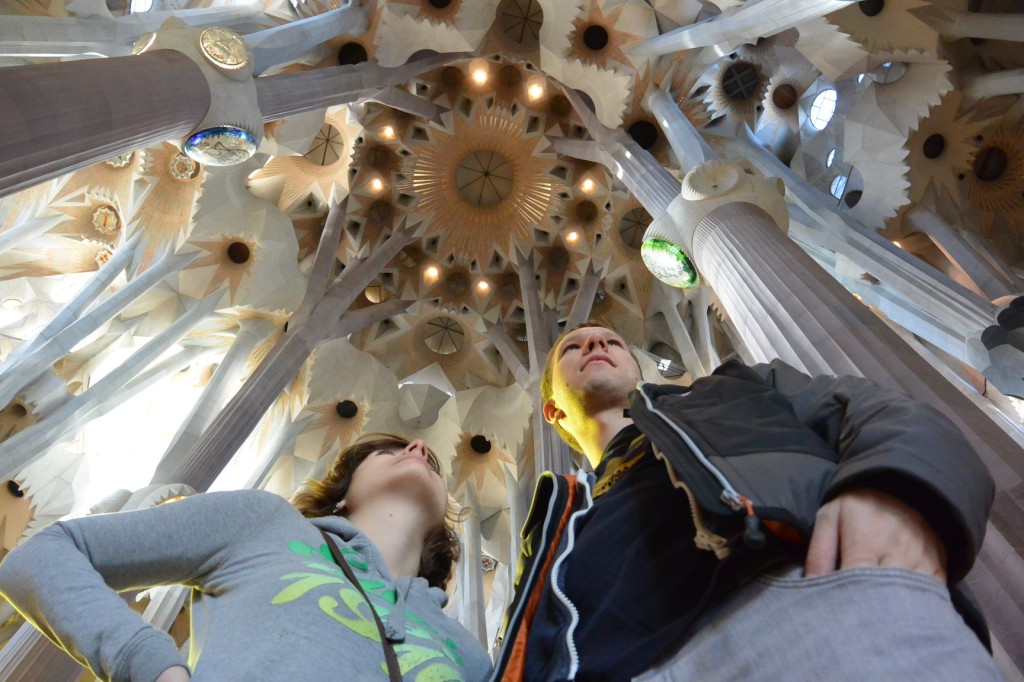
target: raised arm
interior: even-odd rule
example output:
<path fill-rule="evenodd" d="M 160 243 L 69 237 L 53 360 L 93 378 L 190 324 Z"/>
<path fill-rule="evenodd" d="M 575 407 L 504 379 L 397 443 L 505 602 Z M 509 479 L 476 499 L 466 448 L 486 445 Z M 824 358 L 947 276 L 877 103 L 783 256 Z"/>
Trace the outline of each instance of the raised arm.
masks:
<path fill-rule="evenodd" d="M 178 583 L 201 588 L 205 578 L 228 559 L 240 540 L 258 528 L 276 504 L 288 504 L 270 493 L 238 492 L 205 494 L 146 510 L 95 516 L 60 522 L 46 528 L 13 552 L 0 564 L 0 591 L 37 628 L 102 679 L 137 682 L 155 682 L 165 670 L 172 676 L 186 672 L 167 669 L 187 665 L 170 636 L 148 624 L 130 608 L 115 591 Z"/>

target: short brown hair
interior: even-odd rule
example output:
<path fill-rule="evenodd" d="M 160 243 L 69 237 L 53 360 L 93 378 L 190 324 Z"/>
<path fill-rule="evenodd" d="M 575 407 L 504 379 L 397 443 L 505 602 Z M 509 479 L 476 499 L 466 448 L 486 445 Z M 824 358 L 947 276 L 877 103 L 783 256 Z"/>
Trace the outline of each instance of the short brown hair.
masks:
<path fill-rule="evenodd" d="M 347 494 L 354 472 L 372 453 L 382 450 L 403 449 L 411 442 L 400 437 L 384 434 L 373 434 L 372 438 L 361 441 L 341 451 L 336 457 L 323 477 L 305 482 L 291 501 L 304 517 L 313 518 L 334 515 L 336 506 Z M 451 523 L 456 519 L 450 506 L 446 513 L 446 518 L 439 527 L 429 532 L 425 539 L 419 565 L 418 575 L 428 581 L 429 585 L 445 589 L 453 568 L 460 555 L 459 539 Z M 438 470 L 436 456 L 428 450 L 428 457 Z"/>
<path fill-rule="evenodd" d="M 556 351 L 567 334 L 582 328 L 593 327 L 606 329 L 618 334 L 616 330 L 604 323 L 594 320 L 589 320 L 576 325 L 570 329 L 566 329 L 556 340 L 547 354 L 540 382 L 541 405 L 545 404 L 553 395 L 553 382 L 552 376 Z M 551 424 L 565 443 L 578 453 L 584 453 L 576 439 L 567 431 L 557 423 Z M 627 347 L 630 354 L 639 369 L 639 362 L 635 354 Z"/>

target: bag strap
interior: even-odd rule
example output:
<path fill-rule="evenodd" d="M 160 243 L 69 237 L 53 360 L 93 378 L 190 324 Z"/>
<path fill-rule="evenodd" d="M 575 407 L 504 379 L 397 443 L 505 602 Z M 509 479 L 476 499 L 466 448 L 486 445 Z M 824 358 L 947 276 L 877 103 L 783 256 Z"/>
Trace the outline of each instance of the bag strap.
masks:
<path fill-rule="evenodd" d="M 384 625 L 360 583 L 355 577 L 350 566 L 341 553 L 334 539 L 320 528 L 321 533 L 324 538 L 334 560 L 344 573 L 346 577 L 357 589 L 367 604 L 376 624 L 381 640 L 389 675 L 390 682 L 403 682 L 396 653 L 391 643 L 387 638 Z"/>

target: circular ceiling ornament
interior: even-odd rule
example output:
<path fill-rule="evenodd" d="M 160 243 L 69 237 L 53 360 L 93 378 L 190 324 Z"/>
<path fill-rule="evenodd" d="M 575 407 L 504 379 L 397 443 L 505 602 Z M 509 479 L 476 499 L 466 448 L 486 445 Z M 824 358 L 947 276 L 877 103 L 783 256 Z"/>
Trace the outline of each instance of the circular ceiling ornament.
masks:
<path fill-rule="evenodd" d="M 618 230 L 622 243 L 631 248 L 639 250 L 643 244 L 643 237 L 646 230 L 652 221 L 652 218 L 645 208 L 641 207 L 636 207 L 626 212 L 620 220 L 619 226 Z"/>
<path fill-rule="evenodd" d="M 226 255 L 231 262 L 238 265 L 246 264 L 250 260 L 251 254 L 251 250 L 248 245 L 240 241 L 236 241 L 229 244 L 226 250 Z"/>
<path fill-rule="evenodd" d="M 739 101 L 747 100 L 753 97 L 759 92 L 761 84 L 761 78 L 759 70 L 752 64 L 745 62 L 737 62 L 727 67 L 722 77 L 722 87 L 725 94 L 729 99 Z"/>
<path fill-rule="evenodd" d="M 238 127 L 226 125 L 212 127 L 193 134 L 183 143 L 183 151 L 191 158 L 203 164 L 215 166 L 232 166 L 246 161 L 255 153 L 258 146 L 254 137 L 247 131 Z"/>
<path fill-rule="evenodd" d="M 697 201 L 726 194 L 739 184 L 743 171 L 733 163 L 717 160 L 704 163 L 687 173 L 682 182 L 681 194 L 684 199 Z"/>
<path fill-rule="evenodd" d="M 443 355 L 449 355 L 458 351 L 463 346 L 465 334 L 460 324 L 453 318 L 439 316 L 425 322 L 426 333 L 424 339 L 424 343 L 431 351 Z"/>
<path fill-rule="evenodd" d="M 507 253 L 508 244 L 515 239 L 530 240 L 537 229 L 555 232 L 552 218 L 561 178 L 551 174 L 557 161 L 539 127 L 531 128 L 525 108 L 515 113 L 500 109 L 483 111 L 474 110 L 469 118 L 455 116 L 448 129 L 431 128 L 429 137 L 412 134 L 406 142 L 407 150 L 412 153 L 402 162 L 400 190 L 418 197 L 417 211 L 429 216 L 424 237 L 431 245 L 432 254 L 441 259 L 453 257 L 464 263 L 490 264 L 496 249 Z"/>
<path fill-rule="evenodd" d="M 170 159 L 168 169 L 171 176 L 176 180 L 183 182 L 191 180 L 198 176 L 201 168 L 199 164 L 194 160 L 183 154 L 178 154 Z"/>
<path fill-rule="evenodd" d="M 340 158 L 345 146 L 345 141 L 340 132 L 329 123 L 325 123 L 317 133 L 304 157 L 311 162 L 320 166 L 325 166 L 333 164 Z"/>
<path fill-rule="evenodd" d="M 492 446 L 490 441 L 484 436 L 479 434 L 473 436 L 470 440 L 470 445 L 474 452 L 481 454 L 486 454 L 490 452 Z"/>
<path fill-rule="evenodd" d="M 497 13 L 502 33 L 510 42 L 524 49 L 533 49 L 539 45 L 540 32 L 543 21 L 543 11 L 539 0 L 502 0 L 498 6 Z"/>
<path fill-rule="evenodd" d="M 699 276 L 690 259 L 684 251 L 671 242 L 659 239 L 650 239 L 642 243 L 641 254 L 644 263 L 653 275 L 663 282 L 671 286 L 679 288 L 686 288 L 696 286 L 699 282 Z"/>
<path fill-rule="evenodd" d="M 198 40 L 199 46 L 202 53 L 210 63 L 219 68 L 231 71 L 241 69 L 249 63 L 248 48 L 241 36 L 233 31 L 220 27 L 206 27 L 200 32 Z"/>
<path fill-rule="evenodd" d="M 148 32 L 138 38 L 133 45 L 131 52 L 134 55 L 141 54 L 151 47 L 156 38 L 156 32 Z"/>
<path fill-rule="evenodd" d="M 115 209 L 109 205 L 105 205 L 96 209 L 93 214 L 91 221 L 94 228 L 103 235 L 112 235 L 118 232 L 120 228 L 120 219 Z"/>
<path fill-rule="evenodd" d="M 496 205 L 507 199 L 512 190 L 514 178 L 513 170 L 508 160 L 494 152 L 482 151 L 470 154 L 461 161 L 456 170 L 456 182 L 459 192 L 466 201 L 473 205 L 482 207 Z"/>

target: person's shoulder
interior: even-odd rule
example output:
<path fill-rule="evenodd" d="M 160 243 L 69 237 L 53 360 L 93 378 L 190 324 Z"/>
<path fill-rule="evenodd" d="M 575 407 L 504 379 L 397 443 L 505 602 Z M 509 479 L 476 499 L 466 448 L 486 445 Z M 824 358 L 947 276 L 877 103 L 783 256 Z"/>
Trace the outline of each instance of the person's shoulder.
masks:
<path fill-rule="evenodd" d="M 263 490 L 236 490 L 232 491 L 221 491 L 204 493 L 194 498 L 201 498 L 211 505 L 230 507 L 242 507 L 250 511 L 289 509 L 298 513 L 288 500 L 277 494 Z"/>

